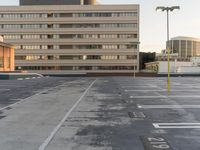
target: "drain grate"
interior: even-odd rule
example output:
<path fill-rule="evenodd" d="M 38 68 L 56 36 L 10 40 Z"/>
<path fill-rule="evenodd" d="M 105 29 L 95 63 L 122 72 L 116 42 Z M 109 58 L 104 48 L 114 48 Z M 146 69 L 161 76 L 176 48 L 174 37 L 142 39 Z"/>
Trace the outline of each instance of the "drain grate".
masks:
<path fill-rule="evenodd" d="M 146 117 L 144 113 L 142 112 L 128 112 L 128 116 L 131 118 L 145 118 Z"/>

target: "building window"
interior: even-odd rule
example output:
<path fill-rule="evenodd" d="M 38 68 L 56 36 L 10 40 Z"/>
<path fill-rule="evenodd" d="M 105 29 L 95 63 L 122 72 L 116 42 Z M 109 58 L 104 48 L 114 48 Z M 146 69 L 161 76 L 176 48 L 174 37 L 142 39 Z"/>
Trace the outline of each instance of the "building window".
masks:
<path fill-rule="evenodd" d="M 21 39 L 21 35 L 4 35 L 3 38 L 6 39 Z"/>
<path fill-rule="evenodd" d="M 22 48 L 23 49 L 31 50 L 40 49 L 40 46 L 38 45 L 23 45 Z"/>
<path fill-rule="evenodd" d="M 22 35 L 22 38 L 25 39 L 40 39 L 40 35 L 36 35 L 32 34 L 34 35 Z"/>
<path fill-rule="evenodd" d="M 40 18 L 42 16 L 39 14 L 21 14 L 22 18 L 28 18 L 26 19 L 31 18 Z"/>
<path fill-rule="evenodd" d="M 122 17 L 127 16 L 137 16 L 138 13 L 136 12 L 104 12 L 100 13 L 73 13 L 73 17 L 120 17 L 124 16 Z M 71 17 L 70 15 L 69 15 L 64 15 L 62 16 Z M 62 15 L 62 13 L 59 14 Z"/>
<path fill-rule="evenodd" d="M 34 18 L 47 18 L 47 14 L 39 13 L 10 13 L 8 14 L 0 14 L 0 15 L 1 18 L 10 19 L 26 18 L 28 19 L 31 18 L 29 19 Z"/>
<path fill-rule="evenodd" d="M 17 45 L 16 44 L 15 49 L 21 49 L 22 46 L 21 45 Z"/>
<path fill-rule="evenodd" d="M 54 24 L 53 27 L 56 28 L 137 28 L 137 23 L 112 23 L 100 24 L 96 24 L 92 23 L 94 24 L 90 23 L 92 24 Z"/>
<path fill-rule="evenodd" d="M 4 24 L 2 25 L 3 29 L 20 29 L 21 27 L 21 25 L 15 24 Z"/>
<path fill-rule="evenodd" d="M 2 18 L 9 19 L 21 18 L 21 14 L 2 14 Z"/>

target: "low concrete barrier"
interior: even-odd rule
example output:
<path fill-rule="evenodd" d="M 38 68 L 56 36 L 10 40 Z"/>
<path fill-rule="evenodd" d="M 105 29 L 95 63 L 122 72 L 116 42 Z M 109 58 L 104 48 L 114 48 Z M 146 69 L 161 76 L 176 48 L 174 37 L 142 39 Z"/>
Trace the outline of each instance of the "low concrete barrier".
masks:
<path fill-rule="evenodd" d="M 0 73 L 0 80 L 16 80 L 20 78 L 22 79 L 25 78 L 39 77 L 43 77 L 43 75 L 35 73 Z"/>

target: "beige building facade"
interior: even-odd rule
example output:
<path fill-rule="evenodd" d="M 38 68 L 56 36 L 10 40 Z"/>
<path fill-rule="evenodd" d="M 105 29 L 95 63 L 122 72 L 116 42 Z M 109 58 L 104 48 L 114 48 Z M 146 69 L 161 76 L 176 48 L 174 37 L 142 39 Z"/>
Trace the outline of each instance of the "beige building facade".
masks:
<path fill-rule="evenodd" d="M 4 41 L 0 41 L 0 72 L 9 71 L 14 71 L 14 46 L 3 42 Z"/>
<path fill-rule="evenodd" d="M 55 74 L 110 73 L 131 73 L 138 71 L 139 59 L 139 5 L 49 5 L 42 6 L 38 5 L 36 6 L 4 6 L 0 7 L 0 32 L 4 38 L 5 41 L 16 45 L 15 54 L 16 70 L 28 70 L 29 72 L 33 72 L 45 74 Z"/>
<path fill-rule="evenodd" d="M 200 56 L 200 39 L 191 37 L 187 37 L 179 36 L 177 37 L 175 37 L 171 39 L 171 40 L 167 42 L 167 48 L 168 46 L 171 50 L 171 53 L 174 54 L 178 54 L 178 57 L 183 58 L 188 58 L 193 57 Z"/>

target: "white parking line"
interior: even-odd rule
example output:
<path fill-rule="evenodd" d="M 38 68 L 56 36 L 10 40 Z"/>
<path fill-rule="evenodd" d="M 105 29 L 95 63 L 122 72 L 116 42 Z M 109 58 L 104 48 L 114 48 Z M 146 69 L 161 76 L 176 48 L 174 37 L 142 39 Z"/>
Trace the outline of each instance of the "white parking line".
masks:
<path fill-rule="evenodd" d="M 0 85 L 0 89 L 1 88 L 5 87 L 3 88 L 7 87 L 11 87 L 14 88 L 12 87 L 18 88 L 16 87 L 21 88 L 26 86 L 15 85 L 3 84 L 5 85 Z"/>
<path fill-rule="evenodd" d="M 154 89 L 150 90 L 142 89 L 128 89 L 130 90 L 125 89 L 125 92 L 161 92 L 166 91 L 168 91 L 163 89 L 163 90 Z"/>
<path fill-rule="evenodd" d="M 29 80 L 31 78 L 26 78 L 24 79 Z"/>
<path fill-rule="evenodd" d="M 130 90 L 125 89 L 126 92 L 164 92 L 169 90 L 165 89 L 158 89 L 160 90 L 154 89 L 150 90 L 142 89 L 128 89 Z M 200 90 L 194 89 L 195 90 L 191 90 L 185 89 L 186 90 L 180 89 L 181 90 L 175 89 L 171 89 L 171 92 L 200 92 Z"/>
<path fill-rule="evenodd" d="M 172 84 L 177 85 L 181 85 L 181 83 L 175 82 L 173 80 Z"/>
<path fill-rule="evenodd" d="M 152 87 L 152 88 L 156 88 L 162 90 L 164 89 L 156 85 L 150 84 L 148 85 Z"/>
<path fill-rule="evenodd" d="M 134 98 L 141 99 L 146 98 L 144 99 L 157 98 L 166 98 L 166 96 L 163 96 L 157 95 L 155 96 L 130 96 L 130 98 Z"/>
<path fill-rule="evenodd" d="M 66 114 L 63 118 L 59 123 L 50 134 L 42 144 L 40 145 L 39 150 L 45 150 L 48 145 L 54 137 L 55 135 L 58 131 L 62 125 L 72 112 L 78 105 L 81 101 L 83 98 L 94 84 L 95 83 L 97 79 L 93 81 L 85 91 L 82 95 L 77 101 Z"/>
<path fill-rule="evenodd" d="M 122 86 L 122 88 L 132 88 L 130 87 L 135 88 L 151 88 L 151 86 L 147 85 L 128 85 L 130 86 L 126 85 L 128 86 Z"/>
<path fill-rule="evenodd" d="M 0 89 L 0 91 L 9 91 L 11 89 Z"/>
<path fill-rule="evenodd" d="M 165 109 L 163 108 L 170 109 L 176 109 L 189 108 L 187 109 L 194 108 L 200 108 L 200 105 L 139 105 L 138 103 L 137 107 L 143 109 L 141 108 L 146 109 Z"/>
<path fill-rule="evenodd" d="M 154 128 L 169 129 L 178 129 L 176 128 L 183 129 L 193 129 L 200 128 L 200 123 L 153 123 Z"/>
<path fill-rule="evenodd" d="M 200 98 L 200 95 L 169 95 L 163 96 L 165 95 L 161 96 L 163 95 L 158 95 L 154 96 L 151 95 L 147 96 L 130 96 L 130 98 L 144 99 L 157 98 Z"/>
<path fill-rule="evenodd" d="M 19 101 L 23 99 L 19 99 L 17 98 L 15 99 L 14 97 L 13 99 L 9 99 L 13 101 Z"/>

